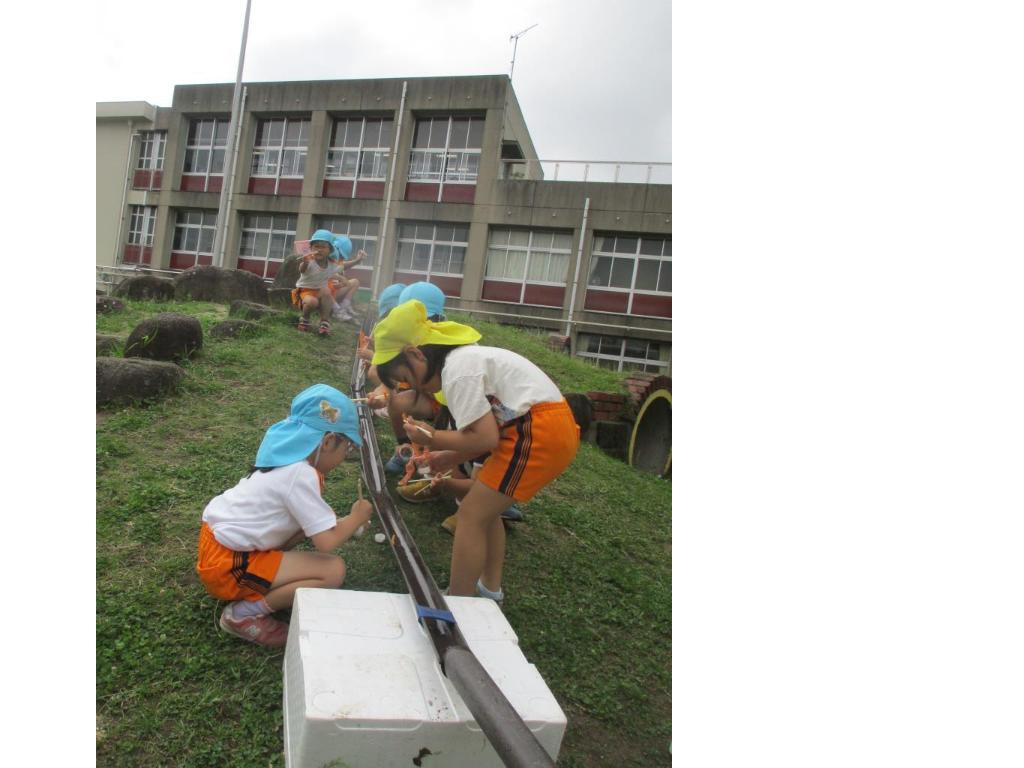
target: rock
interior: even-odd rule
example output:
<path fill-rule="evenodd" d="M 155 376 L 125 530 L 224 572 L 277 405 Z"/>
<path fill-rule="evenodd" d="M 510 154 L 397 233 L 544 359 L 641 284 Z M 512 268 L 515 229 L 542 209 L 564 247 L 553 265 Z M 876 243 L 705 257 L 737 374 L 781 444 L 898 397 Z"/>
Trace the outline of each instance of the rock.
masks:
<path fill-rule="evenodd" d="M 260 328 L 257 324 L 247 320 L 237 319 L 229 319 L 221 322 L 211 328 L 209 333 L 211 337 L 220 339 L 245 337 L 255 335 L 259 332 Z"/>
<path fill-rule="evenodd" d="M 576 423 L 580 427 L 581 437 L 585 437 L 588 433 L 592 422 L 593 411 L 591 403 L 589 399 L 586 395 L 578 393 L 565 394 L 565 398 L 569 405 Z"/>
<path fill-rule="evenodd" d="M 270 306 L 286 310 L 294 310 L 295 308 L 292 302 L 291 294 L 292 288 L 275 288 L 268 289 L 268 302 Z"/>
<path fill-rule="evenodd" d="M 301 262 L 301 257 L 292 255 L 286 258 L 281 265 L 273 282 L 272 289 L 283 289 L 287 288 L 289 291 L 294 288 L 299 276 L 299 266 Z"/>
<path fill-rule="evenodd" d="M 236 317 L 248 320 L 259 320 L 265 318 L 278 319 L 276 320 L 284 319 L 285 313 L 281 310 L 271 308 L 265 304 L 237 300 L 231 303 L 229 311 L 229 316 Z"/>
<path fill-rule="evenodd" d="M 110 313 L 123 311 L 126 308 L 124 302 L 119 299 L 106 296 L 97 295 L 96 300 L 96 309 L 97 313 Z"/>
<path fill-rule="evenodd" d="M 263 280 L 252 273 L 242 270 L 232 270 L 209 266 L 197 266 L 183 272 L 175 278 L 175 298 L 179 300 L 190 300 L 228 303 L 240 299 L 267 305 L 267 287 Z"/>
<path fill-rule="evenodd" d="M 145 358 L 159 360 L 177 360 L 186 359 L 202 347 L 202 327 L 197 319 L 188 315 L 167 312 L 145 320 L 132 331 L 125 344 L 125 357 Z"/>
<path fill-rule="evenodd" d="M 97 380 L 96 393 L 97 407 L 119 404 L 128 404 L 161 398 L 174 391 L 184 374 L 183 370 L 173 363 L 157 361 L 112 357 L 98 357 L 96 361 Z"/>
<path fill-rule="evenodd" d="M 124 344 L 125 339 L 121 337 L 113 335 L 105 335 L 97 334 L 96 339 L 96 357 L 110 356 L 112 351 L 116 348 Z"/>
<path fill-rule="evenodd" d="M 147 275 L 131 276 L 122 281 L 113 292 L 115 296 L 139 300 L 147 300 L 168 301 L 173 299 L 175 294 L 175 288 L 173 280 Z"/>
<path fill-rule="evenodd" d="M 623 421 L 594 421 L 596 431 L 595 436 L 596 444 L 606 453 L 616 458 L 626 460 L 631 430 L 631 425 Z"/>

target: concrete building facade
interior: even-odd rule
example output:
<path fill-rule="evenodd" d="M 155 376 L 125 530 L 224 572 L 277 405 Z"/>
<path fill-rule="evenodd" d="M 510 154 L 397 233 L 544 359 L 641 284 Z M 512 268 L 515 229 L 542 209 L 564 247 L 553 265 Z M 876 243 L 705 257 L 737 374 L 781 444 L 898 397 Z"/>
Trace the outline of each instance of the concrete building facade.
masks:
<path fill-rule="evenodd" d="M 230 121 L 234 84 L 177 85 L 169 109 L 138 102 L 97 103 L 97 266 L 130 265 L 173 272 L 204 264 L 249 270 L 271 281 L 295 244 L 319 227 L 346 234 L 370 257 L 349 272 L 374 294 L 392 282 L 432 281 L 446 292 L 448 306 L 489 319 L 545 329 L 568 337 L 573 352 L 609 367 L 669 373 L 671 317 L 671 184 L 546 180 L 508 76 L 245 83 L 223 253 L 213 253 Z"/>

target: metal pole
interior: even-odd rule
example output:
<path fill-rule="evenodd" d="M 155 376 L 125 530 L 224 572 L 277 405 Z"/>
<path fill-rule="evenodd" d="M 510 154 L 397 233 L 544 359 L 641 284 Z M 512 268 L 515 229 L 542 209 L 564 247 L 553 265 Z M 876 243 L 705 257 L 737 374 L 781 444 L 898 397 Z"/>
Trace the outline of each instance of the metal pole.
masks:
<path fill-rule="evenodd" d="M 214 266 L 222 268 L 229 214 L 228 198 L 234 179 L 234 153 L 236 144 L 234 136 L 240 118 L 241 84 L 251 5 L 251 0 L 246 0 L 246 8 L 236 78 L 233 95 L 232 113 L 228 131 L 228 144 L 225 148 L 225 163 L 230 167 L 225 167 L 218 211 L 214 247 Z"/>
<path fill-rule="evenodd" d="M 378 242 L 378 253 L 377 266 L 374 271 L 371 301 L 375 301 L 379 293 L 380 277 L 383 270 L 383 265 L 390 207 L 393 191 L 395 169 L 398 159 L 398 154 L 407 90 L 407 81 L 403 81 L 403 87 L 397 124 L 395 130 L 395 141 L 390 162 L 389 177 L 385 198 L 384 215 Z"/>
<path fill-rule="evenodd" d="M 584 205 L 576 263 L 572 289 L 570 296 L 570 302 L 566 325 L 565 336 L 571 336 L 572 319 L 577 289 L 582 256 L 583 245 L 585 237 L 590 198 L 586 197 Z"/>

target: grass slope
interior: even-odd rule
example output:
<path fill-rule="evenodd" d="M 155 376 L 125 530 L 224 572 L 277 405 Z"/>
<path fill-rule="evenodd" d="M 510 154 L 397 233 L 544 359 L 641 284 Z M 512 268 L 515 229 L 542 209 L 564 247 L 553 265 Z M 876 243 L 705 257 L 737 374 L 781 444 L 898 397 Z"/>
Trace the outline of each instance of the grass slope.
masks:
<path fill-rule="evenodd" d="M 297 333 L 290 325 L 264 320 L 262 335 L 246 340 L 210 341 L 190 364 L 180 393 L 159 403 L 101 413 L 97 420 L 97 766 L 283 766 L 281 663 L 284 655 L 236 641 L 215 628 L 220 604 L 206 594 L 193 569 L 200 513 L 210 498 L 236 483 L 249 467 L 265 428 L 286 416 L 291 397 L 308 385 L 322 380 L 348 392 L 354 339 L 351 326 L 338 326 L 330 340 Z M 569 723 L 558 765 L 568 767 L 669 765 L 670 728 L 670 483 L 643 475 L 585 443 L 571 468 L 524 507 L 527 521 L 510 527 L 505 583 L 507 616 L 529 661 L 536 665 L 566 713 Z M 366 536 L 341 548 L 349 568 L 346 588 L 405 593 L 406 589 L 390 550 Z M 409 505 L 398 500 L 407 524 L 438 584 L 446 585 L 452 539 L 438 527 L 452 509 L 449 502 Z M 593 368 L 554 354 L 552 362 L 538 352 L 544 340 L 486 323 L 474 323 L 484 334 L 483 342 L 514 348 L 535 360 L 568 392 L 594 388 Z M 226 307 L 202 303 L 164 305 L 133 301 L 125 313 L 98 317 L 98 332 L 125 336 L 139 320 L 163 310 L 197 316 L 207 329 L 226 315 Z M 354 500 L 358 464 L 350 460 L 329 476 L 324 497 L 341 512 Z M 394 443 L 380 423 L 382 451 Z"/>

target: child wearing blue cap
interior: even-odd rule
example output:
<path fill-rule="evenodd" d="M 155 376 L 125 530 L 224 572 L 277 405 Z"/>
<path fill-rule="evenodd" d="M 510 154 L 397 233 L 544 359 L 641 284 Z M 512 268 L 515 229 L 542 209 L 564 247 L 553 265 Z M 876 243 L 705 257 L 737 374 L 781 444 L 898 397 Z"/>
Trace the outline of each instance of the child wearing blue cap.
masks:
<path fill-rule="evenodd" d="M 405 471 L 407 462 L 412 454 L 410 442 L 405 430 L 403 421 L 406 414 L 418 419 L 435 419 L 441 411 L 441 404 L 433 398 L 408 388 L 393 392 L 387 403 L 387 411 L 397 443 L 395 452 L 384 465 L 385 471 L 392 474 L 401 474 Z M 433 322 L 441 322 L 445 320 L 445 294 L 440 288 L 430 282 L 420 281 L 403 287 L 397 299 L 396 307 L 414 299 L 422 302 L 426 308 L 428 319 Z"/>
<path fill-rule="evenodd" d="M 282 647 L 287 640 L 288 624 L 271 617 L 272 612 L 290 607 L 297 587 L 338 588 L 344 581 L 346 569 L 343 559 L 332 553 L 371 518 L 371 502 L 360 499 L 353 503 L 348 515 L 339 519 L 322 497 L 324 477 L 345 459 L 353 445 L 362 445 L 355 407 L 346 395 L 327 385 L 317 383 L 294 397 L 288 418 L 271 426 L 264 435 L 251 471 L 237 485 L 211 500 L 202 515 L 196 570 L 207 591 L 217 599 L 229 601 L 218 620 L 221 629 L 244 640 L 269 647 Z M 317 552 L 288 551 L 307 537 L 311 539 Z"/>
<path fill-rule="evenodd" d="M 302 257 L 299 267 L 300 274 L 292 294 L 292 301 L 303 313 L 297 326 L 299 331 L 309 331 L 311 327 L 309 319 L 312 312 L 318 309 L 321 320 L 317 334 L 322 337 L 329 335 L 330 329 L 329 318 L 334 308 L 334 299 L 330 290 L 329 281 L 339 270 L 339 252 L 334 243 L 334 236 L 330 231 L 320 229 L 314 232 L 310 239 L 311 252 Z"/>
<path fill-rule="evenodd" d="M 332 277 L 332 290 L 335 300 L 334 315 L 337 319 L 345 321 L 356 321 L 360 320 L 352 305 L 352 300 L 360 285 L 359 280 L 355 278 L 348 278 L 344 271 L 362 262 L 367 256 L 365 251 L 359 250 L 355 256 L 351 257 L 353 245 L 349 237 L 345 235 L 334 236 L 333 246 L 340 257 L 340 273 Z"/>

